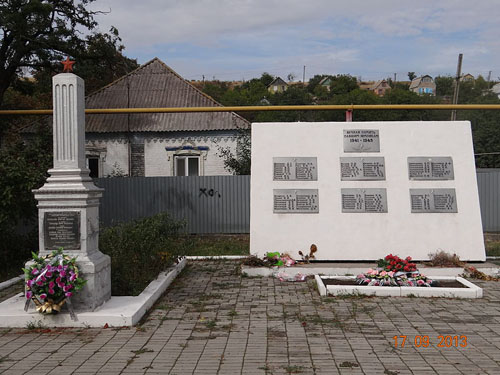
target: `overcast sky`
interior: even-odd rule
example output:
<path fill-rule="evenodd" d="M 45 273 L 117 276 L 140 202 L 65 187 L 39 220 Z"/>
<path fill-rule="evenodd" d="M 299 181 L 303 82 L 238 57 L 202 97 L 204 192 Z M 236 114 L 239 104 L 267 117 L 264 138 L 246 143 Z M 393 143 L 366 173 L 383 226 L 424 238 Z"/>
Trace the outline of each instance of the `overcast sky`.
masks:
<path fill-rule="evenodd" d="M 464 53 L 463 72 L 487 77 L 490 70 L 495 81 L 500 75 L 500 0 L 238 0 L 97 0 L 92 8 L 111 12 L 97 17 L 101 31 L 107 31 L 111 25 L 117 27 L 126 47 L 125 54 L 142 64 L 157 56 L 186 79 L 199 79 L 240 80 L 258 77 L 265 71 L 285 79 L 289 73 L 295 74 L 297 80 L 302 80 L 303 66 L 306 65 L 306 80 L 317 74 L 350 74 L 366 80 L 392 77 L 397 72 L 397 80 L 407 80 L 407 72 L 413 71 L 418 74 L 444 75 L 456 73 L 458 54 Z"/>

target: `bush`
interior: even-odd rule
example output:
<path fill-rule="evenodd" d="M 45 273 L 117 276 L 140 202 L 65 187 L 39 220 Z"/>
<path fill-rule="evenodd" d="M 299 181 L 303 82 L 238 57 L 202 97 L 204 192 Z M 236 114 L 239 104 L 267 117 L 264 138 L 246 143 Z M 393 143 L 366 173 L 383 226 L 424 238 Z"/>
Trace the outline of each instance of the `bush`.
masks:
<path fill-rule="evenodd" d="M 100 250 L 111 257 L 112 296 L 139 295 L 149 283 L 157 277 L 159 273 L 172 265 L 176 257 L 182 253 L 182 246 L 176 239 L 181 229 L 185 226 L 184 222 L 174 220 L 166 212 L 155 216 L 101 229 L 100 235 Z"/>
<path fill-rule="evenodd" d="M 460 260 L 458 255 L 454 254 L 449 254 L 442 250 L 440 250 L 433 253 L 428 254 L 430 259 L 427 265 L 434 267 L 462 267 L 466 264 Z"/>
<path fill-rule="evenodd" d="M 18 234 L 13 230 L 9 231 L 0 229 L 0 282 L 7 280 L 11 278 L 23 274 L 22 269 L 27 261 L 32 259 L 31 251 L 38 252 L 38 233 L 34 230 L 26 234 Z"/>

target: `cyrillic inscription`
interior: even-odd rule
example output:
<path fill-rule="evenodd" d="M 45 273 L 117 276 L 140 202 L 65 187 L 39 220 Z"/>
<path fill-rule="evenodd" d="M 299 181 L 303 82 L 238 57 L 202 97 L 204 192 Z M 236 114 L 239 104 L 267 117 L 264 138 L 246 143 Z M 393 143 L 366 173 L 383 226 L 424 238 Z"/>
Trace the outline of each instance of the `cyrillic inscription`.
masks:
<path fill-rule="evenodd" d="M 273 180 L 305 181 L 316 181 L 318 177 L 317 166 L 317 157 L 273 157 Z"/>
<path fill-rule="evenodd" d="M 362 129 L 343 129 L 343 138 L 344 152 L 380 152 L 379 130 Z"/>
<path fill-rule="evenodd" d="M 344 181 L 376 180 L 385 180 L 385 163 L 383 157 L 367 157 L 363 158 L 357 157 L 340 157 L 341 169 L 341 180 Z"/>
<path fill-rule="evenodd" d="M 355 189 L 348 188 L 346 189 L 341 189 L 342 205 L 342 213 L 384 213 L 388 212 L 387 205 L 387 196 L 385 188 Z"/>
<path fill-rule="evenodd" d="M 409 178 L 412 180 L 453 180 L 454 176 L 453 161 L 451 157 L 408 157 L 408 164 Z"/>
<path fill-rule="evenodd" d="M 273 189 L 273 213 L 318 213 L 319 211 L 318 189 Z"/>
<path fill-rule="evenodd" d="M 456 195 L 455 189 L 410 189 L 411 209 L 411 213 L 456 213 L 458 212 L 457 208 Z"/>
<path fill-rule="evenodd" d="M 46 212 L 44 215 L 44 236 L 45 250 L 56 250 L 61 247 L 67 250 L 80 250 L 80 212 L 74 211 L 60 211 L 58 212 Z"/>

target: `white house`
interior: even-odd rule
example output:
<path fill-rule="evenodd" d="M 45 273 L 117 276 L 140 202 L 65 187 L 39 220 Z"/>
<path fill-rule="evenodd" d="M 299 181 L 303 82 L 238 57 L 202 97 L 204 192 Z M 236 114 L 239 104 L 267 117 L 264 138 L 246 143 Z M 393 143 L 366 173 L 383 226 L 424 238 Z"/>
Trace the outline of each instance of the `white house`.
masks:
<path fill-rule="evenodd" d="M 154 113 L 132 114 L 92 114 L 86 116 L 86 155 L 92 177 L 104 177 L 112 175 L 147 176 L 226 175 L 231 173 L 224 169 L 223 159 L 218 155 L 220 148 L 229 148 L 234 151 L 241 130 L 248 129 L 250 125 L 248 121 L 233 112 L 210 112 L 206 113 Z M 88 96 L 86 100 L 86 108 L 132 108 L 177 107 L 216 107 L 221 105 L 188 82 L 156 57 L 130 73 Z"/>

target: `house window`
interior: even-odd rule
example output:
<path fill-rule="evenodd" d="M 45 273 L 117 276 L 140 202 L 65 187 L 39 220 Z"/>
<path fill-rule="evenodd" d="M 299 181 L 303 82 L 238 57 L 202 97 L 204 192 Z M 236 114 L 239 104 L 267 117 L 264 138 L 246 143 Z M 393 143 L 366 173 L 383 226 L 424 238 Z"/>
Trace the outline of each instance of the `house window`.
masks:
<path fill-rule="evenodd" d="M 97 157 L 88 157 L 87 160 L 87 166 L 90 171 L 89 176 L 92 178 L 98 178 L 99 176 L 99 158 Z"/>
<path fill-rule="evenodd" d="M 199 170 L 200 156 L 175 156 L 175 176 L 199 176 Z"/>

